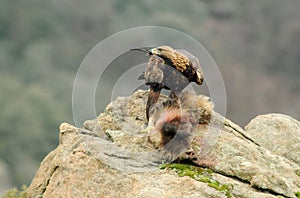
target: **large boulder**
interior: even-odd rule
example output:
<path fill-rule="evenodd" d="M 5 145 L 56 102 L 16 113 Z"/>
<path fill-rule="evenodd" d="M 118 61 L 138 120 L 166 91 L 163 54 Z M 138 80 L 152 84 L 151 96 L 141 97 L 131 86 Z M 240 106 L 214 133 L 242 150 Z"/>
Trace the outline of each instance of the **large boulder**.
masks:
<path fill-rule="evenodd" d="M 165 165 L 170 168 L 160 169 L 162 163 L 161 152 L 148 142 L 147 135 L 141 130 L 145 128 L 145 115 L 144 111 L 148 93 L 144 91 L 137 91 L 131 96 L 118 98 L 107 106 L 106 110 L 95 120 L 84 122 L 84 130 L 63 122 L 60 127 L 60 145 L 46 156 L 27 191 L 27 197 L 140 197 L 250 197 L 296 197 L 296 193 L 300 191 L 300 167 L 298 162 L 279 153 L 264 145 L 253 136 L 232 122 L 215 113 L 214 120 L 210 126 L 198 127 L 202 134 L 210 133 L 199 138 L 206 141 L 199 141 L 200 147 L 205 148 L 205 153 L 194 162 L 193 166 L 187 165 L 185 169 L 178 165 L 171 166 Z M 295 126 L 299 126 L 299 122 L 295 121 Z M 198 140 L 197 134 L 193 140 Z M 299 149 L 299 141 L 294 143 L 298 145 Z M 162 95 L 161 100 L 166 97 Z M 284 134 L 288 132 L 280 131 Z M 272 137 L 268 138 L 272 141 Z"/>
<path fill-rule="evenodd" d="M 300 122 L 296 120 L 289 116 L 280 114 L 268 114 L 266 115 L 260 115 L 253 119 L 245 128 L 246 131 L 249 136 L 263 147 L 271 151 L 275 154 L 282 156 L 300 165 Z"/>

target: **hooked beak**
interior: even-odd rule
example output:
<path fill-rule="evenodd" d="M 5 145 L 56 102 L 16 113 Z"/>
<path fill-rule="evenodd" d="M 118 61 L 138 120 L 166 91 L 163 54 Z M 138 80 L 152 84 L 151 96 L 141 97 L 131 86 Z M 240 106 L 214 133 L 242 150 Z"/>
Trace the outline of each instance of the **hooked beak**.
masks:
<path fill-rule="evenodd" d="M 161 51 L 157 48 L 154 48 L 150 49 L 151 56 L 152 55 L 157 55 L 157 56 L 161 55 Z"/>
<path fill-rule="evenodd" d="M 151 50 L 150 50 L 146 48 L 133 48 L 135 49 L 130 49 L 130 51 L 139 51 L 146 52 L 147 55 L 152 55 L 152 54 Z"/>

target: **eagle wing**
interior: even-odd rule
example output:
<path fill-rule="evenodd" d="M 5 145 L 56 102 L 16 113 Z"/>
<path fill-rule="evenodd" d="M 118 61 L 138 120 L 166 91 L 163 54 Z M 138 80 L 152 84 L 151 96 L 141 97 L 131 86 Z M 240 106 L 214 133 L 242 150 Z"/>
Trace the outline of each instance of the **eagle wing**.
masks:
<path fill-rule="evenodd" d="M 164 60 L 161 58 L 157 56 L 151 56 L 147 64 L 147 65 L 146 69 L 144 73 L 144 77 L 146 85 L 157 84 L 161 85 L 163 83 L 164 73 L 162 69 L 164 66 Z"/>
<path fill-rule="evenodd" d="M 190 61 L 190 63 L 194 72 L 194 77 L 193 81 L 200 85 L 203 83 L 204 77 L 202 68 L 199 61 L 197 57 L 196 57 L 192 54 L 185 50 L 180 49 L 178 50 L 177 51 L 185 55 Z"/>

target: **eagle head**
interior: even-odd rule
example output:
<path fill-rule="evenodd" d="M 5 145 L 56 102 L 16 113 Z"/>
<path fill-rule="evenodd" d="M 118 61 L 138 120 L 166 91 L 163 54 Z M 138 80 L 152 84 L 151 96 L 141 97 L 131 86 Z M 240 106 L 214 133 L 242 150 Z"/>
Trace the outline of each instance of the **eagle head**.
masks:
<path fill-rule="evenodd" d="M 169 46 L 161 46 L 154 48 L 150 49 L 150 54 L 152 55 L 156 55 L 162 57 L 170 57 L 170 55 L 172 55 L 175 51 L 174 49 Z"/>

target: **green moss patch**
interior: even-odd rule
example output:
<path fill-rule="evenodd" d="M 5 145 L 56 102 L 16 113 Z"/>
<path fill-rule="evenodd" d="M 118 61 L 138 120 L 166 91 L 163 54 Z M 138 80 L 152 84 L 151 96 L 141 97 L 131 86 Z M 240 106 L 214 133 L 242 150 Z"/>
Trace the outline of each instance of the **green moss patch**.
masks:
<path fill-rule="evenodd" d="M 26 196 L 27 186 L 25 185 L 23 185 L 21 189 L 22 190 L 17 190 L 19 189 L 15 188 L 8 190 L 2 198 L 26 198 Z"/>
<path fill-rule="evenodd" d="M 175 170 L 177 174 L 181 177 L 186 176 L 188 176 L 198 181 L 202 182 L 207 183 L 208 186 L 222 192 L 229 198 L 233 197 L 231 193 L 233 189 L 233 185 L 231 184 L 223 184 L 213 179 L 212 180 L 212 175 L 213 171 L 209 169 L 194 166 L 185 164 L 179 164 L 174 163 L 170 164 L 164 164 L 159 167 L 162 169 L 171 169 Z"/>

